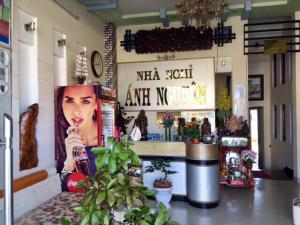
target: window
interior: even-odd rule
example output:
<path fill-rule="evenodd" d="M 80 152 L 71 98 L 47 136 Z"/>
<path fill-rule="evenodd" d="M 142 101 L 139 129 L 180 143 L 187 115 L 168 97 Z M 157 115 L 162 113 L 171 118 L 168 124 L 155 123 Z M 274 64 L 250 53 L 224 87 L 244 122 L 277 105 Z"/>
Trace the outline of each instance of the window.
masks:
<path fill-rule="evenodd" d="M 291 103 L 289 106 L 289 142 L 292 146 L 293 142 L 293 107 Z"/>
<path fill-rule="evenodd" d="M 275 104 L 273 107 L 273 139 L 276 139 L 277 137 L 277 107 Z"/>
<path fill-rule="evenodd" d="M 284 104 L 283 103 L 280 107 L 280 137 L 281 135 L 280 140 L 284 142 L 286 141 L 286 108 Z"/>
<path fill-rule="evenodd" d="M 281 67 L 280 74 L 280 80 L 281 84 L 285 84 L 286 76 L 286 58 L 285 54 L 281 54 L 281 65 L 280 69 Z"/>
<path fill-rule="evenodd" d="M 277 86 L 277 56 L 275 53 L 273 56 L 273 62 L 272 67 L 273 65 L 272 76 L 272 86 L 275 87 Z"/>

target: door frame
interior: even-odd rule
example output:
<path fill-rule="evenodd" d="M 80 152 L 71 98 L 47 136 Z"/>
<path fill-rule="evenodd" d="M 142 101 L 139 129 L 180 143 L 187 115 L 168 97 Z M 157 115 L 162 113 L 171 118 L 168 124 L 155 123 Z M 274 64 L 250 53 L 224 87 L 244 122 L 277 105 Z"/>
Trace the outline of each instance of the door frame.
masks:
<path fill-rule="evenodd" d="M 265 157 L 264 152 L 265 154 L 264 148 L 265 150 L 264 135 L 264 107 L 262 106 L 257 106 L 253 107 L 249 107 L 249 119 L 251 115 L 250 114 L 250 110 L 257 110 L 258 116 L 258 147 L 259 145 L 258 154 L 259 154 L 258 167 L 260 169 L 264 169 L 265 167 Z M 249 126 L 251 130 L 251 118 L 249 120 Z M 250 130 L 250 135 L 251 133 L 251 131 Z"/>

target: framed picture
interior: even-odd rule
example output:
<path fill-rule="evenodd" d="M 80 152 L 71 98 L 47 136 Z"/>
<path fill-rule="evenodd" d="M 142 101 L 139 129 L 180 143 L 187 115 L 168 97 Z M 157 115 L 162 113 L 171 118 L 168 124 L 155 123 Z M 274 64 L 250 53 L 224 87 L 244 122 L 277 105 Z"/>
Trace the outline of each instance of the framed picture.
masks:
<path fill-rule="evenodd" d="M 264 100 L 264 76 L 262 75 L 249 75 L 248 78 L 248 97 L 249 101 L 255 101 Z"/>
<path fill-rule="evenodd" d="M 4 0 L 6 1 L 0 0 L 0 45 L 7 47 L 10 46 L 10 20 L 11 14 L 10 16 L 11 9 L 10 11 L 11 5 L 11 0 Z"/>

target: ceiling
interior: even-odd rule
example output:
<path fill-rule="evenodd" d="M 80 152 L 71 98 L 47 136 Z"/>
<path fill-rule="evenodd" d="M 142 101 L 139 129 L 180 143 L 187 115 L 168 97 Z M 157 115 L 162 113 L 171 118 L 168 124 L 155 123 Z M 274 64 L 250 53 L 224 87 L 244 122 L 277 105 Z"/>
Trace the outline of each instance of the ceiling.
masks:
<path fill-rule="evenodd" d="M 170 21 L 178 21 L 180 19 L 176 12 L 175 7 L 176 0 L 76 0 L 85 6 L 88 11 L 98 16 L 103 21 L 109 21 L 118 26 L 129 25 L 153 23 L 157 23 L 161 22 L 160 15 L 160 9 L 165 9 L 167 12 L 167 19 Z M 300 10 L 300 0 L 252 0 L 252 9 L 248 16 L 251 18 L 285 16 L 291 16 L 295 10 Z M 244 4 L 245 0 L 228 0 L 229 4 L 229 16 L 237 15 L 241 15 L 244 10 Z"/>

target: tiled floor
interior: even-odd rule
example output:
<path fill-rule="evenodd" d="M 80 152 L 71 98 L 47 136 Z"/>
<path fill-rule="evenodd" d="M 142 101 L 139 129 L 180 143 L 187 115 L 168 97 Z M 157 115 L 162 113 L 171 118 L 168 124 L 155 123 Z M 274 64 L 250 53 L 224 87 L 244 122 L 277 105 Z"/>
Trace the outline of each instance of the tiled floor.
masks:
<path fill-rule="evenodd" d="M 235 225 L 293 225 L 292 206 L 292 199 L 296 197 L 300 197 L 300 185 L 292 181 L 282 180 L 268 180 L 256 179 L 256 183 L 255 188 L 251 189 L 232 188 L 221 186 L 220 191 L 220 203 L 218 207 L 213 209 L 201 209 L 190 206 L 188 203 L 179 201 L 173 201 L 171 204 L 171 210 L 170 212 L 172 220 L 175 220 L 182 225 L 220 225 L 224 224 Z"/>
<path fill-rule="evenodd" d="M 254 188 L 230 188 L 225 186 L 221 186 L 220 197 L 220 202 L 218 207 L 213 209 L 201 209 L 190 206 L 187 202 L 179 201 L 172 201 L 170 213 L 172 220 L 175 220 L 182 225 L 258 225 L 293 225 L 292 210 L 292 202 L 293 198 L 300 197 L 300 185 L 288 180 L 269 180 L 255 179 L 256 184 Z M 48 225 L 59 224 L 58 218 L 62 217 L 61 213 L 71 213 L 70 219 L 74 217 L 71 211 L 70 203 L 77 204 L 73 197 L 67 197 L 75 194 L 64 192 L 22 217 L 16 224 L 25 225 Z M 150 201 L 151 204 L 156 205 L 155 201 Z M 80 198 L 76 197 L 77 201 Z"/>

